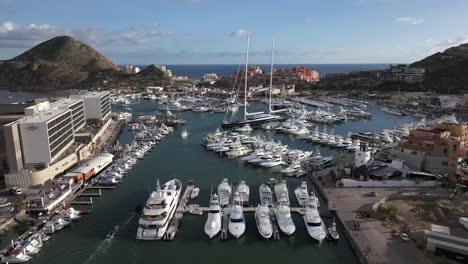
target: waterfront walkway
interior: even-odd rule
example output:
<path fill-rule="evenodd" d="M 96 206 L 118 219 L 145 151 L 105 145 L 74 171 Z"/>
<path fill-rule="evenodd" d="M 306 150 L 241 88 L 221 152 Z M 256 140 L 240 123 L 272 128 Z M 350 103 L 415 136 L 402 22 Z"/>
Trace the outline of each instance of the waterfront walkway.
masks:
<path fill-rule="evenodd" d="M 361 262 L 385 264 L 389 263 L 408 264 L 416 264 L 431 263 L 431 259 L 421 250 L 417 248 L 415 243 L 408 243 L 401 240 L 398 235 L 394 235 L 390 229 L 382 225 L 381 222 L 371 218 L 356 218 L 356 211 L 374 204 L 386 196 L 390 194 L 398 192 L 398 188 L 335 188 L 334 184 L 328 181 L 328 171 L 318 172 L 316 178 L 312 178 L 315 186 L 318 187 L 326 200 L 335 207 L 337 215 L 345 226 L 344 227 L 353 240 L 354 244 L 361 253 L 361 257 L 364 258 Z M 374 191 L 378 193 L 377 197 L 372 197 L 368 194 Z M 319 175 L 323 178 L 323 183 L 318 180 Z M 357 224 L 360 228 L 355 228 Z"/>

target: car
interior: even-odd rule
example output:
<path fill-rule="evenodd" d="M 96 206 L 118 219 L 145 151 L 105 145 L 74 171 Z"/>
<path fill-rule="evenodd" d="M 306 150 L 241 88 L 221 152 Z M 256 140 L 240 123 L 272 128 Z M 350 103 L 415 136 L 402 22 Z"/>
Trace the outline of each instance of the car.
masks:
<path fill-rule="evenodd" d="M 10 188 L 9 192 L 12 194 L 13 194 L 17 195 L 22 194 L 22 189 L 18 187 L 15 186 L 15 187 Z"/>
<path fill-rule="evenodd" d="M 406 233 L 400 233 L 399 235 L 402 240 L 402 241 L 406 242 L 410 242 L 411 241 L 409 237 Z"/>

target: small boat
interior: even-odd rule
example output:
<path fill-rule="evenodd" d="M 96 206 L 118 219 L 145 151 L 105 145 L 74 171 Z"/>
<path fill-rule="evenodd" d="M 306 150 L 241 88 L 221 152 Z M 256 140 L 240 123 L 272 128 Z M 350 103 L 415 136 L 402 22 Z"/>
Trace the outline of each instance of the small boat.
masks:
<path fill-rule="evenodd" d="M 273 230 L 269 212 L 269 209 L 267 205 L 258 205 L 255 212 L 255 219 L 257 224 L 257 228 L 262 237 L 266 238 L 264 239 L 268 239 L 272 236 Z"/>
<path fill-rule="evenodd" d="M 188 133 L 186 129 L 184 129 L 183 131 L 182 129 L 181 136 L 183 138 L 187 138 L 188 137 Z"/>
<path fill-rule="evenodd" d="M 198 187 L 194 187 L 191 193 L 190 197 L 192 200 L 197 198 L 199 194 L 200 189 Z"/>
<path fill-rule="evenodd" d="M 335 240 L 338 240 L 340 237 L 337 231 L 336 223 L 334 220 L 332 224 L 329 228 L 328 226 L 328 231 L 329 233 L 331 238 Z"/>

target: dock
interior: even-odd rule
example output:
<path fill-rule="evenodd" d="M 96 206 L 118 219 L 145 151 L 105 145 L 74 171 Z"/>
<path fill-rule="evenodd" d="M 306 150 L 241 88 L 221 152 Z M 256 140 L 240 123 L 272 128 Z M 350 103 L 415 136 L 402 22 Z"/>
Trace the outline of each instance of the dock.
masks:
<path fill-rule="evenodd" d="M 179 201 L 177 209 L 175 214 L 171 220 L 169 226 L 163 239 L 169 241 L 173 240 L 175 237 L 178 230 L 184 214 L 187 212 L 187 204 L 190 200 L 190 196 L 194 187 L 194 185 L 192 184 L 188 184 L 186 188 L 181 199 Z"/>
<path fill-rule="evenodd" d="M 272 236 L 274 240 L 280 240 L 280 233 L 278 227 L 276 216 L 275 212 L 273 211 L 276 209 L 270 209 L 270 217 L 272 224 L 273 230 L 273 234 Z"/>
<path fill-rule="evenodd" d="M 228 238 L 228 232 L 229 214 L 230 210 L 226 210 L 226 207 L 223 211 L 222 218 L 222 225 L 220 239 L 223 240 L 227 240 Z"/>

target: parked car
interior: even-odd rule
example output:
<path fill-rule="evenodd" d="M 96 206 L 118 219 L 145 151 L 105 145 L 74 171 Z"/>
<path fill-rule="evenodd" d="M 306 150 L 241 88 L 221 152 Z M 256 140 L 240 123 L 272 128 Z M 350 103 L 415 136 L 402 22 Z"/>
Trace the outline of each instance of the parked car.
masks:
<path fill-rule="evenodd" d="M 12 194 L 13 194 L 17 195 L 22 194 L 22 189 L 18 187 L 15 186 L 15 187 L 10 188 L 9 192 Z"/>
<path fill-rule="evenodd" d="M 411 241 L 409 237 L 406 233 L 400 233 L 399 235 L 402 240 L 402 241 L 406 242 L 410 242 Z"/>

